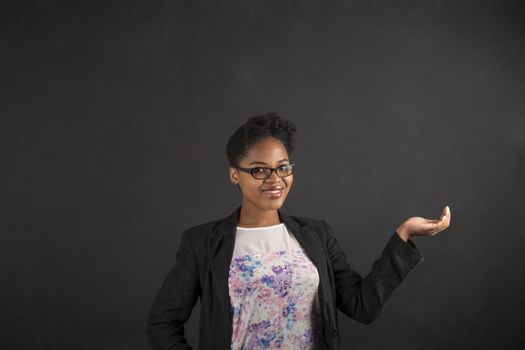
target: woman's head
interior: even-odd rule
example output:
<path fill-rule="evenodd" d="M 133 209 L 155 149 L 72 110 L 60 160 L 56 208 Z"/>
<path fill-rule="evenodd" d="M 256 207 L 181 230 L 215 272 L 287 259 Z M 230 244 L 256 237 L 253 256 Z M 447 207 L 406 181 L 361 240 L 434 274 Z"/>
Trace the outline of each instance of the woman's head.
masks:
<path fill-rule="evenodd" d="M 244 124 L 240 126 L 228 140 L 226 151 L 230 167 L 229 171 L 230 181 L 237 185 L 243 196 L 243 204 L 257 207 L 264 210 L 272 210 L 280 208 L 289 192 L 293 181 L 293 176 L 290 156 L 295 147 L 295 139 L 296 125 L 272 112 L 267 114 L 250 117 Z M 281 187 L 282 194 L 273 196 L 265 190 Z M 264 178 L 264 168 L 277 168 L 268 178 Z M 256 178 L 249 172 L 253 171 Z M 256 170 L 247 170 L 256 168 Z"/>

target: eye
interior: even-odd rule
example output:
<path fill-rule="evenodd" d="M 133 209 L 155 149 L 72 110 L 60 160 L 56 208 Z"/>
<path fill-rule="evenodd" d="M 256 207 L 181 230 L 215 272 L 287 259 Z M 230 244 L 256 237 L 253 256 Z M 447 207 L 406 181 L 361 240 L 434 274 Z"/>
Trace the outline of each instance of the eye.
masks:
<path fill-rule="evenodd" d="M 253 172 L 256 173 L 263 173 L 265 172 L 264 168 L 260 167 L 255 167 L 257 168 L 253 168 Z"/>

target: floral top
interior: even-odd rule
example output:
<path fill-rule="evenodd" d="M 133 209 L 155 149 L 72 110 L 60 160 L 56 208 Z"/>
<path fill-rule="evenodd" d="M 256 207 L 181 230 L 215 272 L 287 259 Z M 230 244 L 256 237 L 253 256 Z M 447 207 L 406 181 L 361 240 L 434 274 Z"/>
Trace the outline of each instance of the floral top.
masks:
<path fill-rule="evenodd" d="M 250 228 L 237 227 L 235 246 L 228 279 L 230 301 L 233 312 L 233 328 L 231 350 L 244 349 L 299 349 L 312 350 L 320 348 L 321 336 L 321 319 L 318 295 L 319 276 L 316 268 L 295 238 L 287 229 L 284 223 L 278 225 Z"/>

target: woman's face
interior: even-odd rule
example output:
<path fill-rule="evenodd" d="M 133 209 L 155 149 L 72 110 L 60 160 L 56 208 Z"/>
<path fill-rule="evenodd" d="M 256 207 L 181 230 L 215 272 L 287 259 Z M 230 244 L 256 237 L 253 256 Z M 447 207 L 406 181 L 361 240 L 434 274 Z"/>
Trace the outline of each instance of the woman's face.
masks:
<path fill-rule="evenodd" d="M 283 204 L 291 188 L 293 181 L 293 174 L 282 178 L 273 171 L 270 177 L 266 179 L 256 179 L 249 173 L 230 167 L 230 180 L 234 183 L 238 184 L 243 196 L 243 206 L 246 202 L 249 206 L 254 206 L 263 210 L 275 210 L 280 208 Z M 239 166 L 245 168 L 264 167 L 273 168 L 290 163 L 287 151 L 283 144 L 280 140 L 271 137 L 267 137 L 256 143 L 249 151 L 245 157 L 240 160 Z M 273 195 L 263 191 L 280 187 L 282 192 L 279 196 Z"/>

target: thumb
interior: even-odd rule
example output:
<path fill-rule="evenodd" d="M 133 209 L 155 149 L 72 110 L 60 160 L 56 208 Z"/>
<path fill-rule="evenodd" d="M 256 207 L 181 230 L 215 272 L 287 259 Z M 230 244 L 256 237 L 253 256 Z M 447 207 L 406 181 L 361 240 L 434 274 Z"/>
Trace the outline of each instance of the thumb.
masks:
<path fill-rule="evenodd" d="M 448 206 L 445 206 L 442 212 L 441 218 L 440 218 L 441 220 L 445 218 L 447 216 Z"/>

